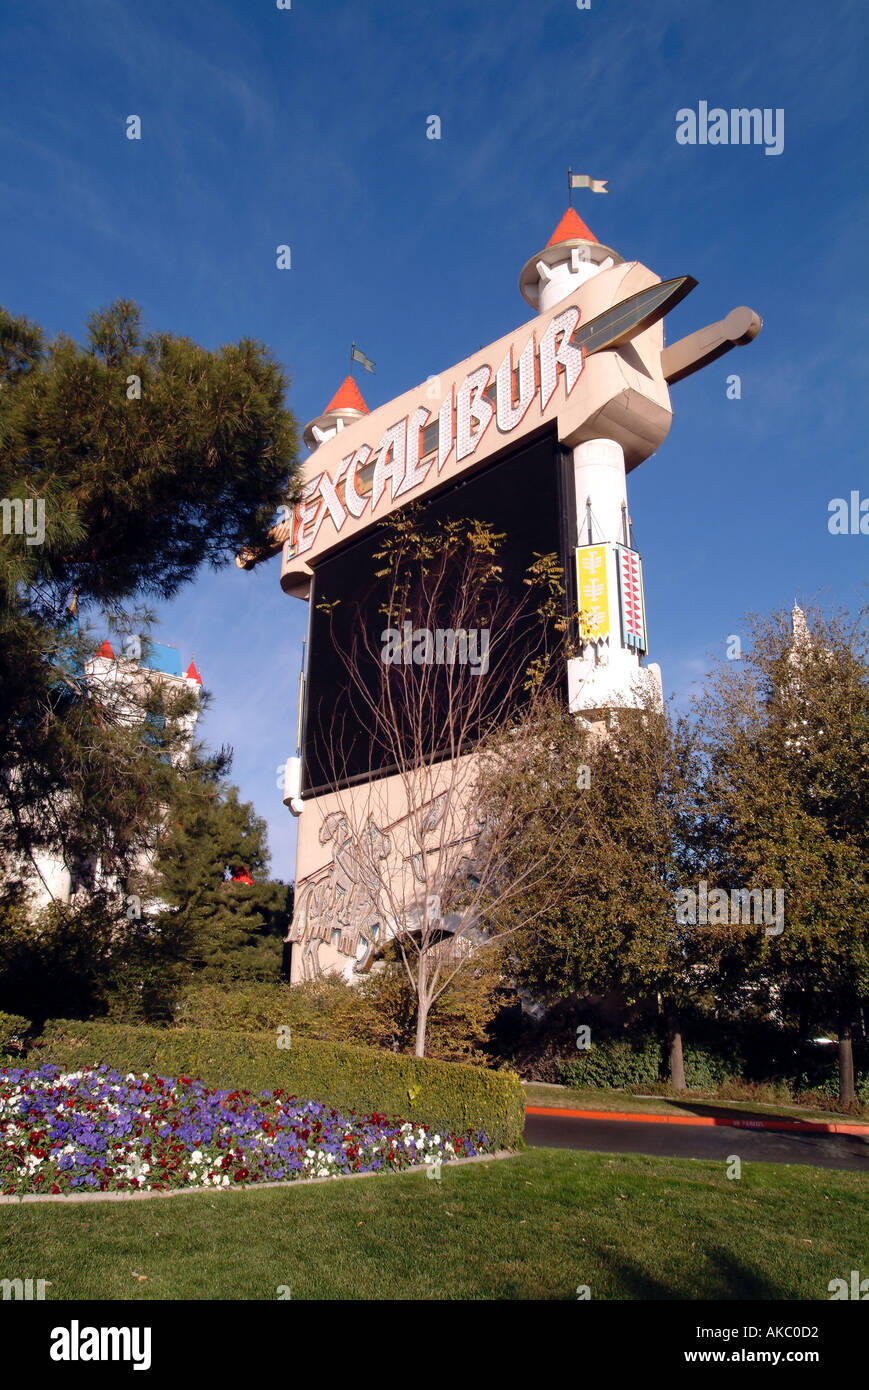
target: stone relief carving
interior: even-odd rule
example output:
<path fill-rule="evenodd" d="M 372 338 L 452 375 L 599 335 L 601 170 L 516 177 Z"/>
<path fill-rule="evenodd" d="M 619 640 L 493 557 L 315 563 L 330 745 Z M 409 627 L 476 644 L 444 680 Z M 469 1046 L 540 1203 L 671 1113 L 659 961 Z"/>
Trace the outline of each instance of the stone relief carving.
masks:
<path fill-rule="evenodd" d="M 355 836 L 345 813 L 339 810 L 326 815 L 319 832 L 320 843 L 333 845 L 331 861 L 299 885 L 296 910 L 287 940 L 301 945 L 304 978 L 313 980 L 321 973 L 320 943 L 328 941 L 338 953 L 354 961 L 353 970 L 357 975 L 367 972 L 388 934 L 387 914 L 381 901 L 382 863 L 394 849 L 400 821 L 388 829 L 380 828 L 370 814 L 362 831 Z M 460 843 L 469 845 L 468 852 L 457 862 L 455 873 L 473 883 L 483 825 L 482 821 L 473 833 L 447 847 L 452 850 Z M 444 819 L 450 794 L 446 791 L 435 797 L 425 810 L 419 827 L 424 835 L 433 834 Z M 422 851 L 409 856 L 413 879 L 420 884 L 427 883 Z M 460 918 L 452 913 L 443 919 L 444 932 L 456 931 Z M 415 906 L 408 909 L 407 920 L 410 925 L 421 909 Z"/>

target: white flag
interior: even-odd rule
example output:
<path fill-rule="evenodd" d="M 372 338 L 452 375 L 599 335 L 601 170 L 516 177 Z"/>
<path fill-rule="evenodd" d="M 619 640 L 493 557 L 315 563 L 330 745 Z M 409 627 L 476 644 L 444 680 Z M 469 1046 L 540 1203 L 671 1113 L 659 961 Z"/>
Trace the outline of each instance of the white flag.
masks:
<path fill-rule="evenodd" d="M 351 346 L 351 361 L 359 362 L 368 372 L 375 373 L 375 363 L 364 354 L 361 350 L 357 348 L 354 342 Z"/>
<path fill-rule="evenodd" d="M 594 193 L 607 193 L 610 191 L 606 187 L 607 180 L 595 180 L 586 175 L 571 175 L 570 184 L 571 188 L 587 188 Z"/>

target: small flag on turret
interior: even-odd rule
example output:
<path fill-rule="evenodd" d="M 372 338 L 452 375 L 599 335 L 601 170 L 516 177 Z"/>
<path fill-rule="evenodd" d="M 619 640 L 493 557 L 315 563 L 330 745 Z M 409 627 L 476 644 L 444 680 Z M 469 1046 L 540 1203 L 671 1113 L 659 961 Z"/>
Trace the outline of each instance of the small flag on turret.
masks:
<path fill-rule="evenodd" d="M 599 180 L 593 179 L 586 175 L 575 175 L 569 169 L 569 186 L 571 190 L 575 188 L 587 188 L 594 193 L 602 193 L 607 194 L 609 191 L 606 186 L 608 180 Z"/>
<path fill-rule="evenodd" d="M 375 364 L 353 343 L 351 346 L 351 361 L 359 362 L 368 372 L 375 373 Z"/>

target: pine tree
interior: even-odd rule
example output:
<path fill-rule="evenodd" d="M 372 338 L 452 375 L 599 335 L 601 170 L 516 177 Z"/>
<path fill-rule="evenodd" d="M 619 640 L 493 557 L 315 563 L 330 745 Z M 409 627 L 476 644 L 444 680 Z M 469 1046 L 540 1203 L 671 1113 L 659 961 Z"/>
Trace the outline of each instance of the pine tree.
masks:
<path fill-rule="evenodd" d="M 4 531 L 0 551 L 0 853 L 7 903 L 27 893 L 36 855 L 50 853 L 70 864 L 99 857 L 102 871 L 123 881 L 149 851 L 172 787 L 193 696 L 171 694 L 158 682 L 143 685 L 122 711 L 85 680 L 84 663 L 109 628 L 147 633 L 149 618 L 141 600 L 173 595 L 205 565 L 222 566 L 242 548 L 262 545 L 277 505 L 285 501 L 295 473 L 296 425 L 282 401 L 288 380 L 264 348 L 248 339 L 210 352 L 185 338 L 144 331 L 136 305 L 120 301 L 91 317 L 83 347 L 62 335 L 49 345 L 38 327 L 0 309 L 0 494 Z"/>
<path fill-rule="evenodd" d="M 167 812 L 165 833 L 143 892 L 154 896 L 163 908 L 154 919 L 157 931 L 169 931 L 183 944 L 188 976 L 224 984 L 246 980 L 278 980 L 281 962 L 281 940 L 289 924 L 293 889 L 269 879 L 265 821 L 254 813 L 253 804 L 240 802 L 237 787 L 222 784 L 217 763 L 206 761 L 189 767 Z"/>

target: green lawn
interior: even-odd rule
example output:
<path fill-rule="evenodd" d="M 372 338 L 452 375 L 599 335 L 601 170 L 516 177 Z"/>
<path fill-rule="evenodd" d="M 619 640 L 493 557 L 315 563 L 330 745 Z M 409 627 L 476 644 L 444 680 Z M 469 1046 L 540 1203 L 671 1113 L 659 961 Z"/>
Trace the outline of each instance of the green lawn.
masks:
<path fill-rule="evenodd" d="M 528 1105 L 567 1108 L 691 1116 L 711 1115 L 720 1112 L 735 1116 L 793 1119 L 818 1123 L 832 1123 L 869 1126 L 869 1116 L 848 1114 L 801 1106 L 776 1103 L 740 1102 L 728 1100 L 691 1098 L 678 1099 L 670 1096 L 637 1096 L 625 1091 L 610 1089 L 579 1089 L 534 1082 L 523 1083 Z"/>
<path fill-rule="evenodd" d="M 290 1287 L 292 1299 L 574 1299 L 581 1284 L 597 1299 L 829 1298 L 829 1280 L 867 1266 L 869 1186 L 859 1173 L 747 1163 L 740 1180 L 727 1180 L 724 1163 L 532 1149 L 509 1159 L 444 1169 L 439 1182 L 422 1172 L 287 1188 L 131 1202 L 0 1206 L 0 1275 L 51 1279 L 50 1298 L 135 1299 L 275 1299 L 279 1285 Z"/>

